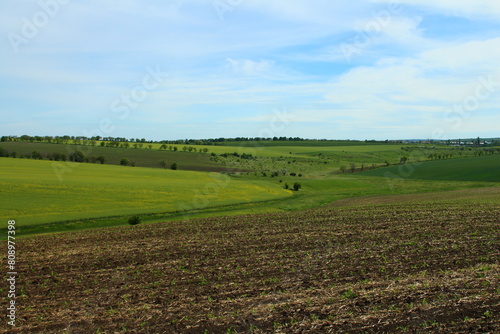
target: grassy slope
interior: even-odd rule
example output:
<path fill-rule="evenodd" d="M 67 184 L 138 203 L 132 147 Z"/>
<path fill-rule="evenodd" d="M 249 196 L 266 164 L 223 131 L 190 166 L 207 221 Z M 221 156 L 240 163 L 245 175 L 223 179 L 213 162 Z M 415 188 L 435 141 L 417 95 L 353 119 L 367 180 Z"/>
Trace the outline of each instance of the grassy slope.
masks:
<path fill-rule="evenodd" d="M 290 151 L 290 147 L 269 147 L 262 150 L 274 158 L 264 158 L 253 161 L 235 159 L 234 167 L 254 168 L 273 170 L 285 167 L 291 171 L 305 173 L 306 177 L 281 176 L 273 178 L 253 174 L 231 178 L 233 184 L 253 184 L 259 187 L 270 187 L 278 193 L 283 192 L 289 195 L 277 196 L 261 193 L 257 195 L 245 196 L 229 188 L 219 191 L 216 183 L 205 174 L 186 174 L 164 170 L 155 170 L 125 167 L 114 167 L 111 177 L 100 177 L 98 171 L 100 165 L 82 164 L 76 169 L 65 167 L 67 163 L 61 163 L 64 181 L 60 183 L 51 167 L 44 171 L 27 169 L 19 175 L 11 177 L 17 162 L 25 164 L 38 163 L 30 160 L 1 159 L 11 164 L 2 175 L 2 199 L 8 208 L 5 214 L 10 217 L 27 216 L 33 222 L 44 225 L 29 232 L 54 231 L 127 224 L 128 215 L 136 213 L 149 214 L 142 219 L 149 222 L 200 217 L 297 210 L 315 207 L 351 197 L 420 193 L 475 188 L 496 185 L 481 178 L 472 181 L 440 180 L 376 177 L 370 175 L 382 175 L 399 167 L 385 168 L 360 174 L 338 174 L 337 162 L 333 156 L 325 158 L 328 154 L 337 154 L 364 159 L 371 153 L 376 160 L 386 156 L 400 156 L 399 145 L 368 145 L 344 147 L 296 147 L 304 158 L 290 164 L 295 158 L 275 158 Z M 290 196 L 283 188 L 284 183 L 291 185 L 295 182 L 302 183 L 302 190 Z M 105 148 L 109 151 L 135 152 L 142 155 L 151 150 L 130 148 L 126 149 Z M 435 162 L 448 169 L 462 160 L 456 159 Z M 454 172 L 469 165 L 482 159 L 462 159 L 466 164 L 458 164 Z M 82 219 L 80 218 L 95 218 L 60 224 L 47 224 L 56 221 Z M 196 196 L 204 191 L 218 192 L 216 197 Z M 206 146 L 226 152 L 233 147 Z M 176 153 L 184 156 L 194 158 L 200 155 L 193 153 Z M 175 175 L 174 179 L 157 177 L 157 175 Z M 180 208 L 190 211 L 175 214 Z M 246 162 L 257 163 L 257 165 L 241 165 Z M 86 172 L 82 174 L 72 172 L 79 169 Z M 426 163 L 416 169 L 422 172 Z M 26 201 L 26 193 L 30 193 L 30 201 Z M 267 203 L 274 198 L 282 199 Z M 172 194 L 172 183 L 176 192 Z M 55 147 L 64 145 L 47 144 Z M 260 188 L 253 190 L 258 193 Z"/>
<path fill-rule="evenodd" d="M 128 215 L 136 213 L 149 214 L 143 217 L 144 222 L 148 222 L 228 215 L 237 215 L 266 212 L 289 211 L 311 208 L 354 197 L 407 194 L 414 194 L 462 189 L 470 189 L 495 185 L 490 182 L 448 181 L 401 179 L 394 180 L 389 178 L 366 176 L 362 174 L 333 175 L 327 178 L 315 178 L 281 177 L 281 184 L 278 179 L 241 177 L 231 178 L 230 186 L 222 189 L 215 198 L 196 197 L 195 193 L 203 192 L 206 184 L 217 185 L 217 181 L 209 177 L 210 174 L 163 170 L 159 169 L 148 169 L 80 164 L 81 172 L 63 174 L 64 182 L 60 183 L 51 168 L 45 169 L 43 177 L 39 169 L 23 175 L 36 175 L 37 180 L 27 182 L 18 175 L 17 179 L 4 172 L 2 184 L 3 193 L 1 197 L 8 210 L 4 212 L 8 219 L 22 215 L 41 225 L 26 230 L 25 234 L 79 229 L 127 224 Z M 292 184 L 297 181 L 302 184 L 302 189 L 291 196 L 283 188 L 284 183 Z M 112 175 L 97 177 L 95 173 L 101 167 L 111 168 Z M 14 159 L 0 159 L 0 161 L 35 163 L 49 164 L 50 162 Z M 233 187 L 243 184 L 243 189 L 251 194 L 241 201 L 242 191 L 238 194 Z M 46 224 L 56 221 L 86 218 L 101 217 L 96 219 L 54 224 Z M 181 183 L 174 188 L 181 191 L 181 196 L 168 191 L 177 180 Z M 179 213 L 171 212 L 179 210 L 180 206 L 191 211 Z M 264 194 L 260 189 L 272 189 L 273 193 Z M 176 179 L 157 177 L 172 174 Z M 252 190 L 247 188 L 249 184 L 259 187 Z M 171 213 L 159 214 L 151 214 L 167 211 Z M 265 200 L 280 199 L 267 203 Z M 26 201 L 28 192 L 30 200 Z M 124 178 L 129 181 L 123 183 Z"/>
<path fill-rule="evenodd" d="M 364 172 L 363 175 L 372 176 L 378 176 L 401 177 L 414 179 L 431 180 L 445 180 L 468 181 L 485 181 L 500 182 L 500 155 L 460 159 L 431 161 L 421 164 L 414 164 L 397 166 L 375 170 Z"/>
<path fill-rule="evenodd" d="M 224 142 L 224 145 L 229 146 L 250 146 L 261 147 L 284 146 L 296 146 L 319 147 L 331 147 L 340 146 L 344 147 L 355 146 L 360 146 L 383 145 L 402 145 L 400 144 L 385 143 L 373 142 L 353 141 L 337 140 L 311 140 L 295 141 L 290 141 L 228 141 Z"/>
<path fill-rule="evenodd" d="M 218 154 L 225 153 L 232 153 L 232 152 L 252 154 L 257 156 L 270 157 L 278 157 L 282 156 L 293 157 L 302 157 L 305 155 L 316 155 L 320 153 L 324 154 L 333 153 L 337 153 L 345 151 L 356 153 L 373 152 L 396 152 L 400 151 L 401 145 L 393 145 L 382 144 L 378 145 L 364 145 L 342 146 L 255 146 L 257 147 L 243 145 L 241 146 L 207 146 L 201 145 L 192 147 L 207 148 L 210 152 L 214 152 Z"/>
<path fill-rule="evenodd" d="M 90 164 L 76 164 L 57 171 L 62 171 L 59 176 L 53 168 L 55 162 L 23 159 L 0 158 L 0 182 L 2 219 L 16 219 L 19 226 L 75 219 L 108 216 L 173 211 L 256 201 L 268 200 L 290 196 L 291 192 L 272 184 L 256 180 L 231 179 L 218 173 L 193 172 Z"/>

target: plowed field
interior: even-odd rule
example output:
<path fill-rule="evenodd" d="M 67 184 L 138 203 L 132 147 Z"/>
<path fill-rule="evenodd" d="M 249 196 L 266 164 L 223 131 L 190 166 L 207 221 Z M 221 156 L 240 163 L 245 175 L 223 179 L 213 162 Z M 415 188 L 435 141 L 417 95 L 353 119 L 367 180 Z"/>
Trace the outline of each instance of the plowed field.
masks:
<path fill-rule="evenodd" d="M 218 218 L 104 229 L 21 239 L 18 243 L 18 320 L 12 333 L 341 333 L 429 332 L 442 333 L 500 333 L 500 204 L 421 204 L 408 204 L 339 208 L 333 207 L 290 213 Z"/>

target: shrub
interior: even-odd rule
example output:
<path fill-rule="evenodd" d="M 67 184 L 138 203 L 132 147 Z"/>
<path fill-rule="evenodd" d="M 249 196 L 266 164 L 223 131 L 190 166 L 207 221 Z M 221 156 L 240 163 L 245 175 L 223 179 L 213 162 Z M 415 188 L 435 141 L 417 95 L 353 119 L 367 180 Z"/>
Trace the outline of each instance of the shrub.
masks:
<path fill-rule="evenodd" d="M 178 168 L 178 164 L 177 163 L 173 163 L 171 166 L 172 171 L 173 170 L 177 170 Z"/>
<path fill-rule="evenodd" d="M 293 188 L 295 191 L 299 191 L 301 188 L 302 187 L 300 183 L 296 182 L 295 182 L 293 186 Z"/>
<path fill-rule="evenodd" d="M 70 154 L 69 155 L 69 160 L 73 162 L 84 162 L 85 156 L 85 154 L 81 151 L 76 151 Z"/>
<path fill-rule="evenodd" d="M 138 215 L 134 215 L 129 218 L 128 223 L 131 225 L 136 225 L 141 223 L 141 217 Z"/>
<path fill-rule="evenodd" d="M 97 161 L 98 161 L 102 164 L 104 164 L 106 160 L 106 157 L 102 155 L 98 157 L 97 156 Z"/>
<path fill-rule="evenodd" d="M 33 151 L 32 153 L 32 157 L 33 159 L 37 159 L 41 160 L 43 159 L 43 155 L 40 153 L 36 151 Z"/>

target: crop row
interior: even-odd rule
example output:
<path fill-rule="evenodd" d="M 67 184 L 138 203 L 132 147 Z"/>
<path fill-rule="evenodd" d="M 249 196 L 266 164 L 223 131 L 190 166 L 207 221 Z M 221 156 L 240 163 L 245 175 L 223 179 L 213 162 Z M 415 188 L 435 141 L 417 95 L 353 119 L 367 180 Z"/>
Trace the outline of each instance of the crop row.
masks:
<path fill-rule="evenodd" d="M 304 333 L 361 331 L 372 332 L 401 330 L 446 332 L 497 330 L 500 317 L 499 301 L 500 243 L 498 204 L 427 204 L 371 206 L 353 209 L 329 207 L 301 212 L 202 219 L 192 221 L 132 226 L 24 239 L 21 244 L 22 298 L 18 331 L 53 332 L 169 332 L 173 333 L 264 332 Z"/>

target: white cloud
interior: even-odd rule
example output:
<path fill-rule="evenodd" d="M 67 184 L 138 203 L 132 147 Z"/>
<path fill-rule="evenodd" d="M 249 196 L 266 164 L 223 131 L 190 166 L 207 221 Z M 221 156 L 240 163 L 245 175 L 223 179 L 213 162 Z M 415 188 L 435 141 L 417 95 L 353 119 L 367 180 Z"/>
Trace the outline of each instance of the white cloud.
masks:
<path fill-rule="evenodd" d="M 475 0 L 471 1 L 443 0 L 398 0 L 403 4 L 414 5 L 418 7 L 424 7 L 433 9 L 436 12 L 447 15 L 461 16 L 470 18 L 478 16 L 494 18 L 498 19 L 500 16 L 500 2 L 496 0 Z"/>
<path fill-rule="evenodd" d="M 380 126 L 387 127 L 396 120 L 402 129 L 421 126 L 421 134 L 425 128 L 430 136 L 434 129 L 442 127 L 450 137 L 464 131 L 479 131 L 479 124 L 487 119 L 487 115 L 494 115 L 496 106 L 500 103 L 500 72 L 495 64 L 500 56 L 499 40 L 491 40 L 452 44 L 423 52 L 411 58 L 397 58 L 383 59 L 374 65 L 354 68 L 331 82 L 329 93 L 324 96 L 339 110 L 343 110 L 347 113 L 354 109 L 353 122 L 369 127 L 370 122 L 374 127 Z M 466 110 L 467 117 L 460 125 L 450 130 L 452 124 L 457 125 L 457 118 L 462 117 L 460 110 Z"/>
<path fill-rule="evenodd" d="M 229 62 L 234 73 L 243 75 L 248 76 L 255 76 L 268 75 L 275 70 L 275 65 L 274 61 L 269 60 L 251 61 L 253 60 L 244 59 L 234 60 L 228 57 L 227 61 Z"/>
<path fill-rule="evenodd" d="M 447 45 L 423 52 L 420 58 L 421 64 L 428 68 L 436 68 L 457 71 L 464 73 L 480 74 L 483 73 L 490 73 L 496 69 L 500 55 L 500 37 L 487 40 L 478 40 L 461 43 L 449 43 Z"/>

